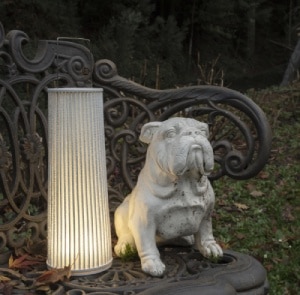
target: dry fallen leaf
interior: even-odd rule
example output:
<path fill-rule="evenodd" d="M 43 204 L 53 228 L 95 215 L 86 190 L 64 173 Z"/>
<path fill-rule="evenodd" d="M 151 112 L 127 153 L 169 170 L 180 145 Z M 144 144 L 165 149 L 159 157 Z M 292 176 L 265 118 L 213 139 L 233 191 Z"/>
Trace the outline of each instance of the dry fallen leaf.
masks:
<path fill-rule="evenodd" d="M 237 239 L 241 240 L 245 238 L 245 234 L 241 233 L 237 233 L 235 236 L 237 237 Z"/>
<path fill-rule="evenodd" d="M 19 270 L 24 269 L 28 269 L 35 265 L 40 264 L 41 262 L 41 260 L 35 258 L 27 254 L 25 254 L 21 256 L 15 259 L 14 259 L 12 255 L 10 256 L 8 265 L 10 269 L 17 269 Z"/>
<path fill-rule="evenodd" d="M 255 189 L 256 191 L 256 185 L 252 184 L 253 183 L 248 183 L 246 186 L 247 190 L 250 192 L 254 191 Z"/>
<path fill-rule="evenodd" d="M 218 241 L 218 243 L 221 247 L 221 248 L 225 250 L 225 249 L 229 249 L 230 248 L 230 244 L 229 243 L 221 242 L 223 241 Z"/>
<path fill-rule="evenodd" d="M 37 285 L 44 285 L 52 283 L 55 283 L 59 281 L 63 281 L 66 279 L 70 278 L 71 274 L 71 266 L 65 266 L 67 267 L 57 269 L 53 269 L 46 271 L 40 276 L 36 279 Z"/>
<path fill-rule="evenodd" d="M 258 175 L 259 178 L 262 179 L 268 179 L 269 177 L 269 173 L 265 171 L 261 171 Z"/>
<path fill-rule="evenodd" d="M 51 293 L 51 289 L 49 285 L 41 285 L 35 288 L 36 291 L 43 292 L 47 294 L 51 294 L 50 291 Z"/>
<path fill-rule="evenodd" d="M 254 197 L 260 197 L 264 195 L 264 193 L 263 192 L 258 190 L 255 190 L 251 192 L 250 195 Z"/>
<path fill-rule="evenodd" d="M 272 264 L 268 264 L 263 266 L 265 267 L 267 271 L 271 271 L 274 267 Z"/>
<path fill-rule="evenodd" d="M 218 198 L 216 202 L 217 202 L 217 205 L 222 206 L 226 206 L 227 204 L 225 200 L 221 198 Z"/>
<path fill-rule="evenodd" d="M 28 240 L 26 245 L 22 247 L 18 248 L 15 249 L 15 256 L 22 256 L 26 254 L 28 254 L 39 259 L 40 260 L 44 259 L 42 260 L 46 261 L 47 253 L 47 243 L 45 240 L 37 241 Z"/>
<path fill-rule="evenodd" d="M 0 282 L 7 282 L 11 280 L 10 278 L 2 275 L 0 275 Z"/>
<path fill-rule="evenodd" d="M 288 221 L 294 221 L 296 219 L 293 215 L 293 207 L 290 205 L 286 205 L 283 210 L 282 215 L 283 220 L 290 222 Z"/>
<path fill-rule="evenodd" d="M 246 210 L 250 208 L 246 205 L 241 203 L 234 203 L 235 207 L 240 210 Z"/>

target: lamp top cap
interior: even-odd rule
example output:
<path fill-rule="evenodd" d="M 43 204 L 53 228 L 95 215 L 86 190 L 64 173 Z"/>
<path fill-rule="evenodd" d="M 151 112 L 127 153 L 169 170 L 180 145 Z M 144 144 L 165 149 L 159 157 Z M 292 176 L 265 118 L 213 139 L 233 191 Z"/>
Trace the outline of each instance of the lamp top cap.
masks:
<path fill-rule="evenodd" d="M 47 91 L 50 92 L 103 92 L 103 89 L 101 88 L 91 88 L 77 87 L 69 88 L 65 88 L 61 87 L 63 88 L 48 88 Z"/>

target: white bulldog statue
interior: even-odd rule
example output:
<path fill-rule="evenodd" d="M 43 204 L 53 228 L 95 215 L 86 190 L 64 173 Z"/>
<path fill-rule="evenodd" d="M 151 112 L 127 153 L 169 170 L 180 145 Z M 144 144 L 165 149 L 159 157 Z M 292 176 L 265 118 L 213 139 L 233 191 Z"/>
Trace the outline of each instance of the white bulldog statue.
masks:
<path fill-rule="evenodd" d="M 162 276 L 165 270 L 165 264 L 161 261 L 156 241 L 166 241 L 182 237 L 192 240 L 201 254 L 207 257 L 212 256 L 218 257 L 223 255 L 222 249 L 216 242 L 213 235 L 211 218 L 215 199 L 213 190 L 207 176 L 213 170 L 214 162 L 213 150 L 208 139 L 209 132 L 207 124 L 193 119 L 175 117 L 162 122 L 151 122 L 144 125 L 141 130 L 140 141 L 149 144 L 145 164 L 139 175 L 136 186 L 117 209 L 115 213 L 115 227 L 118 241 L 114 249 L 116 254 L 121 257 L 128 245 L 136 249 L 141 260 L 141 266 L 143 271 L 153 276 Z"/>

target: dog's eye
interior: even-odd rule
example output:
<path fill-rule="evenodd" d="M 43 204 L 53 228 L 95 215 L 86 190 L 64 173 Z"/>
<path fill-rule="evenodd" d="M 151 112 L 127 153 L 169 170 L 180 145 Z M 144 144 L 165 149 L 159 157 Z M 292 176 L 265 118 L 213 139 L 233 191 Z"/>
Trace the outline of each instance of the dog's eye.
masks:
<path fill-rule="evenodd" d="M 204 128 L 200 130 L 201 134 L 207 137 L 208 137 L 208 134 L 207 129 Z"/>
<path fill-rule="evenodd" d="M 168 130 L 165 135 L 166 138 L 172 138 L 176 136 L 176 131 L 172 129 L 173 130 Z"/>

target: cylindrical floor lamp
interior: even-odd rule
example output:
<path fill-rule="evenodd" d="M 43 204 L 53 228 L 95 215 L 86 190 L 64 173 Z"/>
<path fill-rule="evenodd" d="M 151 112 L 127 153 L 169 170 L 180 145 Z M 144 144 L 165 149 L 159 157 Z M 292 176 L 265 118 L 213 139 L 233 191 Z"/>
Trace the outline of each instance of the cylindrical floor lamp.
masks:
<path fill-rule="evenodd" d="M 48 256 L 47 263 L 50 268 L 63 268 L 71 265 L 71 275 L 85 275 L 97 273 L 105 270 L 111 266 L 112 261 L 111 230 L 108 199 L 106 165 L 105 144 L 102 89 L 92 88 L 53 88 L 48 90 L 49 157 L 48 164 L 49 168 L 48 201 Z"/>

